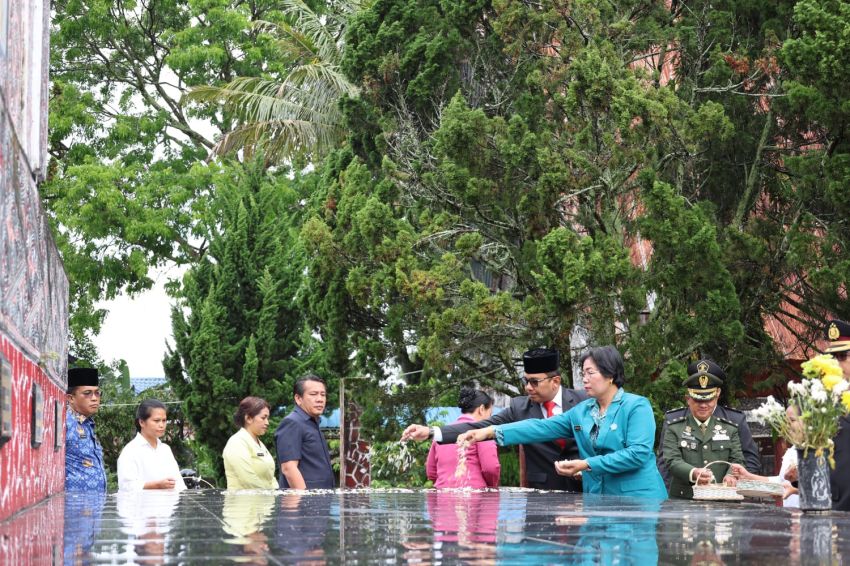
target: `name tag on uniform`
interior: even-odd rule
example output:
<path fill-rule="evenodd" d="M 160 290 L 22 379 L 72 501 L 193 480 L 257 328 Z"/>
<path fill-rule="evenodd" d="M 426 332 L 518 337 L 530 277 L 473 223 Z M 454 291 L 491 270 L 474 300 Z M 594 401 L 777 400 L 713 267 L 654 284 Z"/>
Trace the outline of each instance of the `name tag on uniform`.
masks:
<path fill-rule="evenodd" d="M 575 425 L 574 427 L 574 431 L 579 432 L 583 429 L 582 428 L 580 425 Z"/>
<path fill-rule="evenodd" d="M 84 459 L 83 462 L 82 461 L 84 467 L 92 467 L 93 465 L 93 464 L 90 460 L 86 459 Z"/>
<path fill-rule="evenodd" d="M 257 451 L 256 456 L 261 458 L 265 456 L 265 453 L 263 452 L 258 452 Z"/>
<path fill-rule="evenodd" d="M 730 440 L 729 436 L 725 434 L 725 432 L 721 434 L 715 434 L 712 438 L 713 441 L 726 441 Z"/>

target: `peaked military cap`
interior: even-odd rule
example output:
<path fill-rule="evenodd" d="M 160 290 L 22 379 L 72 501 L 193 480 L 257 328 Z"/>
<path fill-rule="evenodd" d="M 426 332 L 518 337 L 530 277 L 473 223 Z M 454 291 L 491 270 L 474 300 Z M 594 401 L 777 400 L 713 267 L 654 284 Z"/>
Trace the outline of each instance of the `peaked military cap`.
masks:
<path fill-rule="evenodd" d="M 556 349 L 542 348 L 537 348 L 527 351 L 523 355 L 523 369 L 526 374 L 535 374 L 559 371 L 560 362 L 559 357 L 559 353 Z"/>
<path fill-rule="evenodd" d="M 683 383 L 687 390 L 690 397 L 696 400 L 711 400 L 718 396 L 724 380 L 726 376 L 724 371 L 712 360 L 705 358 L 689 364 L 688 369 L 689 376 Z"/>
<path fill-rule="evenodd" d="M 832 320 L 827 323 L 826 331 L 827 337 L 830 342 L 829 346 L 825 351 L 825 353 L 841 352 L 850 350 L 850 324 L 844 321 L 835 319 L 837 320 Z"/>
<path fill-rule="evenodd" d="M 80 386 L 98 386 L 99 380 L 98 370 L 95 368 L 72 368 L 68 370 L 68 389 Z"/>

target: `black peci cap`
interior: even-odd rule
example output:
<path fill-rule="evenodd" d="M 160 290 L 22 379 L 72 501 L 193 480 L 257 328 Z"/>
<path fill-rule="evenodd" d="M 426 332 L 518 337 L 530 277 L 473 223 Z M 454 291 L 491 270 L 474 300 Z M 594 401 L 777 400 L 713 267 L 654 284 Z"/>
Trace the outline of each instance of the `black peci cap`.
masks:
<path fill-rule="evenodd" d="M 99 386 L 99 379 L 98 370 L 95 368 L 72 368 L 68 370 L 68 389 L 80 386 Z"/>
<path fill-rule="evenodd" d="M 525 374 L 535 374 L 546 373 L 559 370 L 560 363 L 558 350 L 546 348 L 536 348 L 523 353 L 523 365 Z"/>

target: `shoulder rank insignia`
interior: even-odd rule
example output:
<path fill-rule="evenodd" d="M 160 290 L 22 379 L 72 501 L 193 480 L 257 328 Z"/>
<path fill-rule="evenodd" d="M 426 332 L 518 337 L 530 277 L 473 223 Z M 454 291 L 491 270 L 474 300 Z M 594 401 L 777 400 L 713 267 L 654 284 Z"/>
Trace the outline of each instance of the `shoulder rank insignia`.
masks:
<path fill-rule="evenodd" d="M 733 421 L 729 419 L 722 417 L 717 416 L 716 419 L 720 422 L 730 425 L 736 428 L 739 426 Z M 717 424 L 715 428 L 719 428 L 719 424 L 718 426 Z"/>

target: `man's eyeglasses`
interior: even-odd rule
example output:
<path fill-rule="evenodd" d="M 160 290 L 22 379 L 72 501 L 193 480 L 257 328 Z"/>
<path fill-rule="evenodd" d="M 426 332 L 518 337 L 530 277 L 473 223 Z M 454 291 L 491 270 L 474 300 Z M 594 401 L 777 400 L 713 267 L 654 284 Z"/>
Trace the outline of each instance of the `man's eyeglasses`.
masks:
<path fill-rule="evenodd" d="M 80 391 L 80 393 L 83 397 L 88 398 L 94 397 L 101 398 L 102 398 L 103 394 L 104 393 L 100 390 L 83 390 L 85 391 Z"/>
<path fill-rule="evenodd" d="M 546 378 L 536 379 L 529 379 L 525 377 L 522 377 L 521 380 L 523 387 L 528 386 L 535 388 L 539 386 L 542 382 L 553 379 L 556 376 L 551 376 Z"/>

